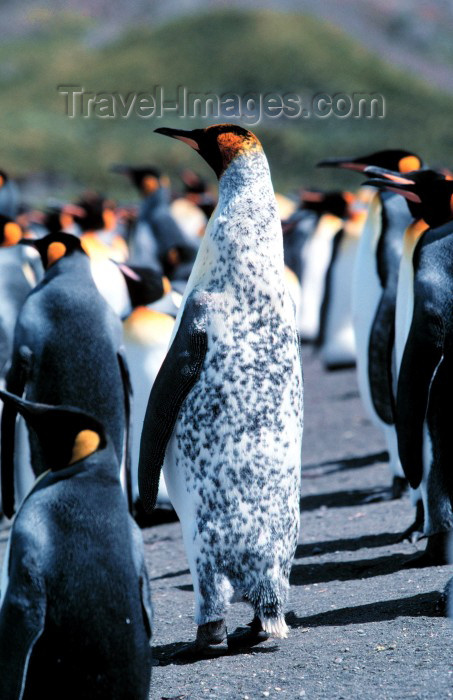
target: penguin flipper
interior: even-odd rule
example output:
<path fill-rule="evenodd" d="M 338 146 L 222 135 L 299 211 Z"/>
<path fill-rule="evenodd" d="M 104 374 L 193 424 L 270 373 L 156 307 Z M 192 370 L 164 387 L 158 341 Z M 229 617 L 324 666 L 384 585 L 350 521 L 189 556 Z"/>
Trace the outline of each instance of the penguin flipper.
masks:
<path fill-rule="evenodd" d="M 423 319 L 417 318 L 415 313 L 404 351 L 398 381 L 395 424 L 397 432 L 399 455 L 404 472 L 412 488 L 416 489 L 420 485 L 423 474 L 423 427 L 427 413 L 431 387 L 443 360 L 443 348 L 444 326 L 442 318 L 437 316 Z"/>
<path fill-rule="evenodd" d="M 149 640 L 152 636 L 153 613 L 151 597 L 151 592 L 148 574 L 144 557 L 143 540 L 141 530 L 130 515 L 130 522 L 132 541 L 132 551 L 135 570 L 139 579 L 141 603 L 143 611 L 143 615 L 148 634 Z"/>
<path fill-rule="evenodd" d="M 14 559 L 9 584 L 0 612 L 0 662 L 2 670 L 0 677 L 0 697 L 4 700 L 21 700 L 24 692 L 29 661 L 35 644 L 44 631 L 46 612 L 46 600 L 42 578 L 34 565 L 30 565 L 30 556 L 22 545 L 13 550 L 14 544 L 19 544 L 16 539 L 11 550 L 11 555 Z"/>
<path fill-rule="evenodd" d="M 170 348 L 153 384 L 145 416 L 141 440 L 138 476 L 140 497 L 147 512 L 151 512 L 155 506 L 158 490 L 160 473 L 163 463 L 168 442 L 173 431 L 181 406 L 199 377 L 207 350 L 206 311 L 209 300 L 208 295 L 192 292 L 187 299 L 178 329 Z"/>
<path fill-rule="evenodd" d="M 14 516 L 15 508 L 14 467 L 15 435 L 15 430 L 17 414 L 17 408 L 9 402 L 4 405 L 2 414 L 1 425 L 1 488 L 3 512 L 10 519 Z M 27 348 L 22 348 L 14 359 L 7 377 L 6 386 L 7 391 L 21 397 L 23 396 L 27 379 L 29 366 L 31 359 L 31 351 Z"/>
<path fill-rule="evenodd" d="M 0 318 L 0 377 L 4 376 L 4 372 L 9 358 L 9 347 L 8 336 L 6 330 L 3 325 Z"/>
<path fill-rule="evenodd" d="M 133 505 L 132 488 L 131 463 L 131 449 L 132 427 L 132 404 L 133 390 L 126 358 L 123 348 L 120 348 L 117 353 L 118 361 L 122 380 L 124 396 L 125 418 L 125 438 L 124 459 L 125 471 L 126 493 L 129 510 L 131 513 Z"/>
<path fill-rule="evenodd" d="M 390 425 L 394 424 L 395 403 L 393 392 L 392 367 L 392 357 L 395 334 L 394 328 L 395 318 L 395 294 L 386 290 L 383 293 L 373 322 L 369 340 L 368 353 L 368 374 L 372 401 L 377 414 L 384 423 Z"/>

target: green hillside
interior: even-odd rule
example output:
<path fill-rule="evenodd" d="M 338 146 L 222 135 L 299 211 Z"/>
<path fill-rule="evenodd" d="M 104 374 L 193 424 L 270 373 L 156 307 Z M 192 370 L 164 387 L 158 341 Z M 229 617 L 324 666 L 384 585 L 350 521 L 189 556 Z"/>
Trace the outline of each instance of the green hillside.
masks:
<path fill-rule="evenodd" d="M 277 187 L 288 190 L 303 185 L 333 185 L 337 179 L 334 172 L 314 170 L 314 162 L 325 156 L 363 152 L 385 147 L 403 147 L 419 151 L 430 163 L 453 163 L 452 99 L 390 67 L 378 57 L 366 52 L 335 28 L 308 17 L 265 11 L 225 11 L 185 18 L 154 29 L 142 26 L 105 45 L 96 41 L 97 24 L 73 15 L 37 18 L 36 29 L 31 37 L 0 44 L 1 132 L 2 138 L 0 164 L 15 175 L 44 170 L 67 172 L 84 183 L 121 193 L 121 178 L 106 173 L 110 163 L 119 161 L 135 163 L 154 162 L 163 165 L 172 174 L 183 165 L 190 165 L 209 175 L 209 168 L 181 144 L 151 133 L 158 126 L 170 125 L 188 128 L 207 125 L 216 120 L 142 119 L 133 114 L 128 119 L 68 118 L 64 112 L 65 100 L 57 91 L 57 85 L 79 85 L 92 92 L 115 91 L 125 95 L 133 91 L 149 91 L 162 84 L 170 100 L 179 84 L 194 92 L 238 93 L 271 92 L 298 94 L 372 92 L 385 96 L 386 116 L 382 119 L 340 119 L 335 117 L 289 120 L 282 119 L 253 127 L 266 148 Z M 343 176 L 341 183 L 358 184 L 358 178 Z"/>

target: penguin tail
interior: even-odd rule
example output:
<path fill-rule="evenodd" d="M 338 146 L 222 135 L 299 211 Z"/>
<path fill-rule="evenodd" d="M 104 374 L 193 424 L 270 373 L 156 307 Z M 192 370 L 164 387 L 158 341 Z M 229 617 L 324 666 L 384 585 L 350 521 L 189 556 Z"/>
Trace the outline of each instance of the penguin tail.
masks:
<path fill-rule="evenodd" d="M 272 618 L 260 617 L 261 623 L 264 631 L 272 637 L 275 638 L 279 638 L 283 639 L 287 637 L 289 633 L 289 629 L 286 623 L 283 615 L 276 618 Z"/>
<path fill-rule="evenodd" d="M 260 620 L 262 625 L 263 630 L 271 636 L 277 638 L 286 638 L 289 631 L 285 621 L 283 610 L 283 605 L 286 598 L 285 591 L 282 590 L 282 585 L 271 580 L 260 580 L 253 588 L 247 596 L 247 598 L 253 607 L 256 615 Z"/>

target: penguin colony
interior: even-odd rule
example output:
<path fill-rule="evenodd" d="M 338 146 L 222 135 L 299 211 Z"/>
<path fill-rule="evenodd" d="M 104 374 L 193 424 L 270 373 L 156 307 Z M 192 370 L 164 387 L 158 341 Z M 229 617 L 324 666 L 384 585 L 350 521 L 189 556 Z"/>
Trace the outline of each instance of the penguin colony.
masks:
<path fill-rule="evenodd" d="M 303 411 L 301 344 L 314 343 L 327 370 L 355 364 L 364 407 L 387 441 L 394 499 L 409 487 L 415 509 L 414 523 L 401 537 L 427 537 L 427 548 L 410 566 L 446 564 L 448 535 L 453 526 L 450 423 L 453 330 L 453 176 L 446 170 L 430 170 L 417 154 L 396 150 L 320 161 L 319 166 L 354 170 L 363 176 L 359 192 L 301 190 L 298 202 L 274 195 L 265 154 L 255 135 L 237 125 L 224 124 L 196 130 L 158 129 L 158 133 L 184 142 L 209 164 L 219 180 L 218 197 L 194 171 L 182 172 L 183 194 L 173 199 L 166 180 L 155 166 L 114 165 L 111 170 L 128 179 L 141 195 L 140 208 L 122 207 L 90 191 L 74 203 L 55 203 L 42 213 L 18 206 L 17 191 L 6 173 L 1 173 L 4 209 L 0 210 L 0 359 L 2 513 L 13 521 L 2 573 L 0 596 L 0 697 L 5 700 L 39 698 L 148 698 L 151 679 L 152 606 L 139 525 L 155 523 L 156 509 L 178 514 L 194 586 L 196 638 L 178 653 L 191 658 L 247 647 L 289 634 L 284 616 L 292 561 L 298 537 Z M 240 598 L 251 604 L 252 622 L 232 635 L 227 632 L 227 605 Z"/>

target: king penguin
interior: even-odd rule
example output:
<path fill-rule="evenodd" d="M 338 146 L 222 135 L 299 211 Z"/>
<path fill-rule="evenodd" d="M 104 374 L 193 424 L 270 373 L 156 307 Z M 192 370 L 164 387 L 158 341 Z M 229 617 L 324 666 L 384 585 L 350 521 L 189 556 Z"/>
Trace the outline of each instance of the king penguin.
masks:
<path fill-rule="evenodd" d="M 255 134 L 237 125 L 223 124 L 190 131 L 165 128 L 156 131 L 187 143 L 210 164 L 219 179 L 219 202 L 210 220 L 184 294 L 170 348 L 152 389 L 143 428 L 139 469 L 139 489 L 146 509 L 153 508 L 162 464 L 170 497 L 180 520 L 195 592 L 195 619 L 199 629 L 191 651 L 202 654 L 226 640 L 226 611 L 231 598 L 248 600 L 256 616 L 242 639 L 254 644 L 261 636 L 287 637 L 288 629 L 283 615 L 289 587 L 289 574 L 298 536 L 302 429 L 302 372 L 294 309 L 284 281 L 282 231 L 265 154 Z"/>
<path fill-rule="evenodd" d="M 405 233 L 403 254 L 398 285 L 396 328 L 398 379 L 396 410 L 396 425 L 399 452 L 404 470 L 411 486 L 420 489 L 424 507 L 424 533 L 428 538 L 427 550 L 410 562 L 407 566 L 421 566 L 446 563 L 446 542 L 448 533 L 453 527 L 450 433 L 451 414 L 449 396 L 451 388 L 451 361 L 452 271 L 451 264 L 453 245 L 452 205 L 453 183 L 440 172 L 429 170 L 410 172 L 403 176 L 380 169 L 371 168 L 366 171 L 381 176 L 369 182 L 400 193 L 409 200 L 409 206 L 415 219 Z"/>
<path fill-rule="evenodd" d="M 25 249 L 16 245 L 22 237 L 22 230 L 16 222 L 0 214 L 0 388 L 4 389 L 13 349 L 14 333 L 15 326 L 20 310 L 35 282 L 34 274 L 25 253 Z M 24 422 L 20 419 L 17 426 L 16 451 L 15 487 L 20 501 L 28 491 L 34 480 L 33 471 L 24 467 L 29 461 L 28 439 Z M 0 419 L 2 414 L 3 404 L 0 404 Z"/>
<path fill-rule="evenodd" d="M 129 449 L 128 445 L 131 393 L 129 376 L 122 346 L 122 330 L 120 320 L 110 308 L 99 293 L 91 276 L 89 259 L 82 249 L 80 240 L 70 234 L 58 233 L 36 240 L 22 239 L 22 243 L 34 246 L 40 254 L 45 272 L 43 280 L 30 292 L 18 316 L 15 331 L 12 359 L 6 382 L 7 390 L 20 396 L 24 393 L 27 399 L 53 405 L 66 404 L 88 411 L 104 423 L 112 439 L 120 464 L 125 452 L 124 479 L 127 485 Z M 6 405 L 3 410 L 1 435 L 2 491 L 4 512 L 9 518 L 14 511 L 14 429 L 16 413 L 13 405 Z M 38 475 L 44 470 L 40 448 L 31 429 L 30 434 L 33 472 Z"/>
<path fill-rule="evenodd" d="M 97 420 L 72 407 L 32 403 L 5 392 L 0 392 L 0 397 L 22 414 L 33 429 L 40 443 L 46 469 L 23 502 L 13 522 L 3 568 L 0 615 L 0 697 L 4 700 L 127 700 L 146 700 L 149 696 L 151 672 L 151 652 L 150 645 L 152 613 L 149 585 L 140 532 L 128 513 L 119 478 L 119 465 L 115 449 L 110 438 Z"/>
<path fill-rule="evenodd" d="M 389 467 L 392 478 L 392 497 L 401 497 L 406 482 L 398 455 L 396 432 L 394 425 L 394 407 L 396 384 L 394 376 L 394 326 L 397 283 L 404 231 L 411 221 L 411 215 L 404 200 L 392 193 L 378 190 L 371 197 L 367 218 L 360 237 L 352 277 L 352 310 L 356 349 L 357 376 L 361 398 L 368 416 L 383 432 L 389 454 Z M 421 168 L 423 164 L 419 156 L 414 153 L 399 149 L 388 149 L 357 157 L 328 158 L 317 164 L 321 167 L 336 167 L 361 173 L 369 166 L 384 167 L 401 173 Z"/>

